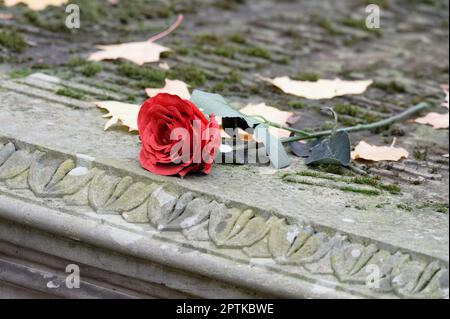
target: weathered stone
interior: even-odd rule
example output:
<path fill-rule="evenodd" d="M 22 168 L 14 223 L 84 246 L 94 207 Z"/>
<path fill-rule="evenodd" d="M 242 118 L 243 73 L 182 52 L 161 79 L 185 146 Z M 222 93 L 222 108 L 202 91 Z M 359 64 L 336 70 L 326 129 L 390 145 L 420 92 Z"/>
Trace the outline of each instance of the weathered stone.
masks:
<path fill-rule="evenodd" d="M 130 211 L 122 213 L 122 216 L 127 222 L 141 224 L 146 224 L 150 222 L 149 218 L 148 217 L 148 203 L 146 200 L 143 204 L 136 208 Z"/>
<path fill-rule="evenodd" d="M 297 225 L 287 225 L 285 222 L 278 227 L 273 227 L 270 232 L 268 245 L 271 253 L 274 258 L 281 259 L 285 259 L 289 257 L 302 246 L 306 241 L 313 233 L 313 229 L 309 227 L 304 228 Z"/>
<path fill-rule="evenodd" d="M 177 203 L 180 196 L 176 191 L 170 188 L 163 186 L 161 186 L 153 192 L 149 200 L 148 213 L 149 219 L 154 226 L 163 228 L 171 217 L 174 209 Z"/>
<path fill-rule="evenodd" d="M 127 177 L 122 178 L 115 188 L 114 192 L 106 203 L 105 206 L 109 206 L 121 197 L 129 187 L 133 184 L 133 179 L 129 176 L 125 176 Z"/>
<path fill-rule="evenodd" d="M 70 176 L 70 172 L 59 182 L 53 186 L 48 188 L 47 192 L 46 192 L 45 196 L 59 197 L 60 196 L 71 195 L 77 192 L 82 188 L 88 184 L 92 179 L 99 171 L 94 168 L 93 170 L 89 171 L 84 175 L 78 176 Z"/>
<path fill-rule="evenodd" d="M 31 189 L 37 196 L 44 196 L 46 192 L 47 187 L 51 181 L 59 167 L 60 167 L 62 163 L 61 159 L 55 157 L 49 154 L 41 153 L 36 156 L 31 164 L 28 178 L 28 182 Z"/>
<path fill-rule="evenodd" d="M 189 202 L 181 215 L 172 220 L 167 224 L 159 224 L 158 228 L 162 230 L 178 230 L 187 229 L 195 226 L 199 224 L 208 218 L 211 210 L 211 206 L 215 204 L 210 204 L 209 200 L 200 197 L 194 199 Z M 183 196 L 181 196 L 175 208 L 176 210 L 178 204 Z M 192 198 L 188 195 L 188 199 Z"/>
<path fill-rule="evenodd" d="M 268 240 L 267 238 L 263 238 L 263 239 L 259 241 L 253 245 L 252 246 L 243 248 L 243 250 L 249 257 L 254 258 L 271 258 L 272 256 L 268 248 Z"/>
<path fill-rule="evenodd" d="M 8 143 L 8 144 L 1 147 L 0 148 L 0 166 L 4 164 L 9 157 L 14 153 L 16 149 L 13 143 Z"/>
<path fill-rule="evenodd" d="M 28 178 L 29 170 L 26 170 L 26 171 L 15 177 L 11 179 L 6 180 L 5 185 L 11 189 L 28 189 L 29 185 L 28 182 Z"/>
<path fill-rule="evenodd" d="M 74 169 L 75 169 L 75 162 L 71 159 L 67 159 L 62 163 L 56 171 L 51 180 L 47 185 L 47 189 L 52 187 L 54 186 L 62 180 L 68 173 Z"/>
<path fill-rule="evenodd" d="M 89 189 L 87 185 L 80 190 L 74 194 L 64 196 L 63 199 L 67 205 L 82 206 L 87 206 L 89 205 L 88 198 L 88 191 Z"/>
<path fill-rule="evenodd" d="M 115 28 L 106 36 L 102 30 L 118 19 L 116 6 L 100 22 L 82 21 L 93 33 L 69 38 L 56 30 L 50 33 L 40 26 L 29 26 L 18 20 L 0 21 L 0 27 L 18 28 L 32 45 L 23 54 L 1 50 L 8 65 L 0 65 L 0 168 L 16 151 L 45 153 L 46 159 L 31 178 L 28 167 L 17 173 L 18 163 L 9 163 L 8 178 L 0 180 L 0 253 L 16 257 L 13 264 L 0 259 L 0 268 L 7 269 L 6 281 L 42 294 L 63 297 L 216 297 L 363 298 L 448 298 L 448 196 L 448 158 L 448 131 L 405 122 L 396 124 L 378 134 L 352 132 L 352 144 L 363 139 L 377 145 L 390 144 L 393 138 L 412 155 L 400 163 L 367 163 L 370 176 L 380 175 L 379 185 L 364 185 L 364 179 L 320 172 L 323 168 L 306 168 L 301 159 L 291 157 L 292 167 L 280 172 L 261 165 L 216 165 L 211 175 L 180 178 L 156 176 L 142 169 L 139 164 L 140 138 L 117 128 L 103 131 L 105 121 L 91 101 L 102 99 L 125 101 L 132 97 L 139 103 L 145 99 L 133 72 L 125 72 L 116 63 L 102 62 L 103 72 L 86 77 L 89 67 L 65 65 L 72 55 L 86 56 L 102 35 L 104 42 L 114 42 L 123 27 Z M 448 82 L 448 1 L 390 3 L 383 11 L 383 27 L 377 31 L 361 28 L 358 22 L 366 20 L 365 3 L 325 1 L 266 1 L 260 3 L 228 1 L 226 15 L 216 1 L 199 1 L 194 9 L 185 1 L 177 2 L 177 10 L 189 10 L 188 32 L 171 33 L 170 45 L 177 53 L 163 59 L 189 82 L 197 79 L 182 68 L 200 75 L 193 87 L 222 93 L 237 109 L 258 100 L 290 112 L 299 105 L 301 118 L 295 128 L 317 130 L 329 124 L 318 108 L 331 106 L 339 113 L 340 125 L 357 125 L 392 116 L 425 99 L 431 102 L 434 112 L 445 112 L 440 106 L 444 97 L 439 85 Z M 300 100 L 263 84 L 255 74 L 271 77 L 285 75 L 298 78 L 326 78 L 373 79 L 374 83 L 364 94 L 321 101 Z M 163 206 L 158 199 L 156 221 L 151 221 L 150 198 L 143 194 L 133 199 L 128 189 L 137 183 L 165 183 L 166 192 L 173 188 L 174 203 Z M 95 278 L 96 286 L 82 280 L 82 289 L 64 290 L 64 272 L 57 274 L 42 271 L 35 259 L 41 259 L 45 269 L 71 263 L 82 265 L 82 278 Z M 138 14 L 123 28 L 149 34 L 167 25 L 167 18 L 153 19 Z M 23 68 L 23 61 L 30 65 L 44 63 L 49 66 L 45 73 L 10 80 L 6 71 Z M 211 201 L 211 214 L 197 225 L 182 230 L 181 223 L 191 216 L 196 222 L 209 213 L 195 198 Z M 101 179 L 94 178 L 79 185 L 77 181 L 96 167 L 105 172 Z M 94 214 L 116 204 L 116 216 Z M 63 162 L 46 184 L 55 167 L 49 160 L 53 157 Z M 4 273 L 0 272 L 0 299 L 5 292 Z M 170 233 L 155 229 L 148 224 L 163 228 L 172 225 Z M 50 36 L 57 46 L 42 46 Z M 14 7 L 15 14 L 23 13 L 24 7 Z M 46 19 L 46 11 L 36 13 L 40 19 Z M 22 254 L 26 254 L 24 265 L 18 265 Z M 419 54 L 405 54 L 405 47 Z M 48 192 L 61 186 L 66 191 Z M 45 288 L 47 283 L 58 287 L 51 290 Z M 68 81 L 55 76 L 63 73 Z"/>
<path fill-rule="evenodd" d="M 121 179 L 119 177 L 107 175 L 104 171 L 94 177 L 90 185 L 89 190 L 89 194 L 88 196 L 91 207 L 97 211 L 105 206 L 107 202 L 111 197 L 116 189 L 117 185 Z"/>
<path fill-rule="evenodd" d="M 138 207 L 152 194 L 154 190 L 158 188 L 158 184 L 147 184 L 139 182 L 132 185 L 115 201 L 107 205 L 99 212 L 103 213 L 112 212 L 124 212 L 132 210 Z"/>
<path fill-rule="evenodd" d="M 19 150 L 19 151 L 13 153 L 4 163 L 0 168 L 0 181 L 13 178 L 17 176 L 27 170 L 30 166 L 33 159 L 33 154 L 26 151 Z"/>

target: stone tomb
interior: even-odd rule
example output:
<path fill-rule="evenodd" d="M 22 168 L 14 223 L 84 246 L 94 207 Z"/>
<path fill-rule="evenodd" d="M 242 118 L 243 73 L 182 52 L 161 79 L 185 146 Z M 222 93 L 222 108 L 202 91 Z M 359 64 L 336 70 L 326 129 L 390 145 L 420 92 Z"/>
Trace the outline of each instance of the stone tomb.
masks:
<path fill-rule="evenodd" d="M 91 103 L 54 95 L 55 87 L 63 85 L 62 80 L 37 74 L 25 79 L 2 81 L 0 92 L 0 297 L 141 298 L 182 298 L 196 297 L 237 298 L 271 297 L 292 298 L 448 298 L 448 215 L 432 211 L 410 212 L 397 208 L 412 192 L 397 197 L 387 193 L 382 195 L 385 205 L 377 209 L 372 208 L 379 199 L 356 193 L 348 194 L 334 188 L 287 183 L 282 176 L 305 168 L 301 160 L 293 158 L 294 164 L 286 170 L 276 171 L 269 167 L 217 165 L 210 176 L 193 176 L 184 179 L 156 176 L 142 169 L 137 161 L 140 147 L 138 136 L 119 130 L 103 131 L 102 112 Z M 67 286 L 67 265 L 78 265 L 80 273 L 80 289 Z M 370 208 L 357 209 L 362 202 Z"/>

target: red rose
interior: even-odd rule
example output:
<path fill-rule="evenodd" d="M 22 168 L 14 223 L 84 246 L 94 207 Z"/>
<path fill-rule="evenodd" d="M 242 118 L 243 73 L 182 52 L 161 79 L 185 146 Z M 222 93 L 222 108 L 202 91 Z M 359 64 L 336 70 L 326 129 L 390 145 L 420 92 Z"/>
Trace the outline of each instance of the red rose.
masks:
<path fill-rule="evenodd" d="M 190 172 L 203 172 L 207 174 L 211 172 L 216 152 L 221 143 L 219 126 L 213 115 L 209 121 L 196 105 L 175 95 L 165 94 L 160 94 L 144 102 L 138 116 L 138 127 L 142 142 L 142 149 L 140 155 L 140 163 L 146 169 L 158 175 L 179 175 L 183 177 Z"/>

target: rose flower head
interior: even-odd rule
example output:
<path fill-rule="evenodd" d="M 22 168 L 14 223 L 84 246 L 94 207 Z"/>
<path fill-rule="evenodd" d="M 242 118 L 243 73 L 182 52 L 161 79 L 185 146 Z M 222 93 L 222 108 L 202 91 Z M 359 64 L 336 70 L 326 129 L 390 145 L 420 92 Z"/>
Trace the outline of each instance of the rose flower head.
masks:
<path fill-rule="evenodd" d="M 219 126 L 213 115 L 208 120 L 195 104 L 176 95 L 164 94 L 160 94 L 145 101 L 140 110 L 138 117 L 138 127 L 142 143 L 142 149 L 140 155 L 140 162 L 143 167 L 155 174 L 168 176 L 175 175 L 185 176 L 189 173 L 200 172 L 207 174 L 211 173 L 216 153 L 221 144 L 221 138 Z"/>

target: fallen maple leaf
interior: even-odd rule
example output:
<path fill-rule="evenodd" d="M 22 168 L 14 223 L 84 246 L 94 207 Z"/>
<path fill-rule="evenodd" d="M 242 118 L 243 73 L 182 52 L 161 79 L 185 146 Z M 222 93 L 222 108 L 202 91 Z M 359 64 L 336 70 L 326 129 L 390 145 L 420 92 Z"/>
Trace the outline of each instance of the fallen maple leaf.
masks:
<path fill-rule="evenodd" d="M 170 52 L 171 49 L 157 44 L 149 41 L 145 41 L 143 42 L 138 42 L 119 44 L 115 45 L 97 46 L 98 49 L 103 50 L 94 53 L 89 56 L 88 60 L 92 61 L 113 60 L 122 58 L 130 61 L 136 64 L 141 65 L 147 63 L 156 62 L 160 60 L 160 54 L 166 52 Z"/>
<path fill-rule="evenodd" d="M 138 131 L 138 127 L 137 122 L 139 112 L 141 105 L 128 104 L 120 102 L 112 101 L 100 101 L 95 103 L 98 108 L 106 109 L 109 113 L 102 117 L 107 118 L 112 117 L 105 125 L 104 130 L 107 130 L 111 127 L 115 125 L 123 125 L 129 128 L 130 132 L 134 131 Z"/>
<path fill-rule="evenodd" d="M 180 25 L 183 20 L 183 15 L 180 15 L 175 23 L 167 30 L 145 41 L 110 45 L 106 45 L 96 46 L 101 50 L 90 55 L 88 59 L 91 61 L 114 60 L 122 58 L 130 61 L 139 65 L 142 65 L 146 63 L 157 62 L 160 60 L 161 53 L 173 51 L 171 49 L 160 45 L 154 42 L 166 36 L 172 32 Z"/>
<path fill-rule="evenodd" d="M 189 85 L 188 85 L 184 82 L 177 80 L 172 80 L 166 79 L 165 82 L 166 83 L 165 87 L 158 89 L 146 88 L 146 92 L 149 97 L 153 97 L 161 93 L 166 93 L 170 94 L 177 95 L 183 99 L 189 100 L 191 97 L 189 90 Z"/>
<path fill-rule="evenodd" d="M 261 117 L 266 120 L 274 123 L 279 125 L 283 125 L 283 126 L 287 124 L 289 119 L 293 116 L 293 113 L 289 112 L 282 111 L 274 107 L 268 106 L 264 103 L 259 104 L 250 104 L 240 110 L 241 113 L 250 116 L 257 117 Z M 273 127 L 270 127 L 269 131 L 274 135 L 280 137 L 290 137 L 290 132 L 286 130 Z"/>
<path fill-rule="evenodd" d="M 416 123 L 429 125 L 433 126 L 434 129 L 448 129 L 449 127 L 449 114 L 448 112 L 444 114 L 434 112 L 430 112 L 426 116 L 419 118 L 415 120 Z M 447 108 L 448 110 L 449 106 L 449 86 L 447 85 L 442 85 L 441 87 L 446 95 L 445 102 L 443 102 L 442 106 Z"/>
<path fill-rule="evenodd" d="M 409 154 L 408 151 L 403 148 L 397 148 L 393 146 L 393 145 L 389 147 L 385 146 L 373 146 L 369 144 L 362 140 L 356 147 L 354 151 L 351 155 L 353 160 L 361 159 L 365 160 L 378 162 L 379 161 L 398 161 L 403 158 L 408 158 Z"/>
<path fill-rule="evenodd" d="M 434 129 L 448 129 L 449 127 L 449 113 L 443 114 L 432 112 L 421 118 L 416 119 L 415 122 L 420 124 L 424 124 L 433 126 Z"/>
<path fill-rule="evenodd" d="M 20 3 L 26 4 L 30 9 L 37 11 L 43 10 L 49 6 L 51 5 L 54 6 L 60 6 L 68 3 L 68 0 L 4 0 L 4 5 L 7 7 L 11 7 L 16 5 Z"/>
<path fill-rule="evenodd" d="M 315 82 L 307 81 L 299 81 L 293 80 L 288 77 L 279 77 L 274 79 L 264 78 L 261 79 L 279 88 L 285 93 L 314 100 L 325 99 L 331 99 L 338 96 L 353 94 L 363 94 L 373 82 L 372 80 L 362 81 L 344 81 L 339 79 L 329 80 L 319 80 Z"/>

